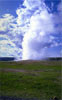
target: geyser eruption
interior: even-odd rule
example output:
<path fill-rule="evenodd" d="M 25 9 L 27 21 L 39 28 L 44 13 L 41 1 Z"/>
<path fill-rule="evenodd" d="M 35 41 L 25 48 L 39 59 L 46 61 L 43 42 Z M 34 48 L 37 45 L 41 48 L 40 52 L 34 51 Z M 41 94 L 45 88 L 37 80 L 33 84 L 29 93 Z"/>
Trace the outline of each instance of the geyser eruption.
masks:
<path fill-rule="evenodd" d="M 22 58 L 23 60 L 32 59 L 41 59 L 47 57 L 52 55 L 50 54 L 48 54 L 48 48 L 50 48 L 55 47 L 53 46 L 57 44 L 54 43 L 54 39 L 56 38 L 53 37 L 55 29 L 53 21 L 53 16 L 51 12 L 50 14 L 50 9 L 47 7 L 43 1 L 44 0 L 25 0 L 23 4 L 23 8 L 19 8 L 17 11 L 18 17 L 17 22 L 19 26 L 20 24 L 23 34 L 23 38 L 24 36 L 22 43 L 22 50 L 23 48 L 22 53 Z"/>
<path fill-rule="evenodd" d="M 30 25 L 28 30 L 27 33 L 25 33 L 23 40 L 22 47 L 23 45 L 23 59 L 40 59 L 46 56 L 46 52 L 45 54 L 46 50 L 46 48 L 49 43 L 49 34 L 51 34 L 54 29 L 53 24 L 51 20 L 51 17 L 46 10 L 42 11 L 41 10 L 40 14 L 35 14 L 31 16 L 30 21 Z"/>
<path fill-rule="evenodd" d="M 26 17 L 25 21 L 29 20 L 28 21 L 28 22 L 24 24 L 24 27 L 27 27 L 27 30 L 25 34 L 24 33 L 23 43 L 22 41 L 23 53 L 22 58 L 23 60 L 30 59 L 40 59 L 45 57 L 46 55 L 47 57 L 46 52 L 47 46 L 49 43 L 49 34 L 50 34 L 52 33 L 54 29 L 52 19 L 51 17 L 52 15 L 48 13 L 48 10 L 46 6 L 42 0 L 25 0 L 24 5 L 26 8 L 24 9 L 24 13 L 21 15 L 24 15 L 25 19 Z"/>

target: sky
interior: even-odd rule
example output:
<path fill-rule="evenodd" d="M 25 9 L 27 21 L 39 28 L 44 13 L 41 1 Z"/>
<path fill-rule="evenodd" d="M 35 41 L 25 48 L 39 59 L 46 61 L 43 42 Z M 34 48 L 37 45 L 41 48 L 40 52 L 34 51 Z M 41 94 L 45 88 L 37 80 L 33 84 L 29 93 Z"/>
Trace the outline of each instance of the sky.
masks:
<path fill-rule="evenodd" d="M 62 57 L 61 51 L 62 49 L 62 5 L 61 7 L 62 3 L 61 0 L 0 0 L 0 57 L 13 57 L 17 60 L 29 60 L 27 59 L 39 60 L 44 58 L 53 57 Z"/>

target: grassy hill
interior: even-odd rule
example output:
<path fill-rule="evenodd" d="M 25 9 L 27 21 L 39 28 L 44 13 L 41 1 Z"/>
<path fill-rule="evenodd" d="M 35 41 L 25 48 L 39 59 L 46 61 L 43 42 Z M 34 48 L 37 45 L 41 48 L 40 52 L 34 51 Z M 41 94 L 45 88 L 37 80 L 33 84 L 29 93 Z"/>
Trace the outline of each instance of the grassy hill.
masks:
<path fill-rule="evenodd" d="M 10 96 L 25 98 L 37 98 L 39 100 L 51 100 L 49 99 L 55 96 L 57 96 L 60 100 L 61 96 L 61 60 L 51 60 L 35 61 L 29 60 L 27 61 L 19 61 L 15 62 L 17 61 L 11 62 L 0 62 L 0 95 L 3 96 Z"/>

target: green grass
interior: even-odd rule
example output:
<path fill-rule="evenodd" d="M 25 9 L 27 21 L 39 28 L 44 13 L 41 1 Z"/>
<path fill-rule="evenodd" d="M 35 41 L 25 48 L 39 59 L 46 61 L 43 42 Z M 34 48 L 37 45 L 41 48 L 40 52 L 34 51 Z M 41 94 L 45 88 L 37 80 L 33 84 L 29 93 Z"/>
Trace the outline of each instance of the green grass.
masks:
<path fill-rule="evenodd" d="M 29 98 L 33 98 L 35 97 L 41 99 L 39 100 L 44 100 L 44 99 L 48 100 L 53 97 L 56 96 L 59 98 L 61 98 L 61 65 L 60 61 L 36 61 L 38 62 L 34 61 L 23 61 L 25 62 L 21 61 L 23 62 L 0 62 L 0 68 L 4 69 L 5 68 L 21 69 L 25 70 L 27 72 L 10 72 L 0 71 L 0 94 L 4 96 L 13 96 L 20 97 Z"/>
<path fill-rule="evenodd" d="M 18 69 L 31 70 L 52 70 L 50 69 L 55 70 L 57 70 L 55 71 L 61 70 L 61 61 L 22 61 L 20 62 L 0 62 L 0 68 L 13 68 L 17 69 L 18 67 Z"/>

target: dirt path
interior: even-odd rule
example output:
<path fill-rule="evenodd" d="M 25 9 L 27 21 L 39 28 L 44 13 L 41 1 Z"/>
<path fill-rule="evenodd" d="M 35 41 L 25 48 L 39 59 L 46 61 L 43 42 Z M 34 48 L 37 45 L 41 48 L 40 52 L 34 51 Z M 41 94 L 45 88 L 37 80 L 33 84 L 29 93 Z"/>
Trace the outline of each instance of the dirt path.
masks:
<path fill-rule="evenodd" d="M 24 73 L 31 72 L 43 72 L 54 71 L 53 69 L 46 69 L 42 70 L 44 69 L 40 70 L 29 70 L 19 69 L 7 68 L 0 68 L 0 72 L 26 72 Z"/>
<path fill-rule="evenodd" d="M 18 72 L 29 73 L 33 73 L 40 72 L 44 72 L 44 70 L 34 70 L 36 71 L 32 70 L 29 70 L 19 69 L 7 68 L 0 68 L 0 72 Z"/>
<path fill-rule="evenodd" d="M 27 71 L 22 69 L 18 69 L 6 68 L 0 68 L 1 73 L 2 72 L 6 71 L 4 72 L 27 72 Z"/>

